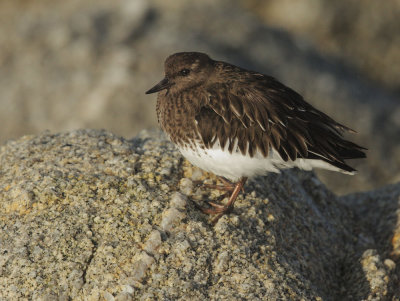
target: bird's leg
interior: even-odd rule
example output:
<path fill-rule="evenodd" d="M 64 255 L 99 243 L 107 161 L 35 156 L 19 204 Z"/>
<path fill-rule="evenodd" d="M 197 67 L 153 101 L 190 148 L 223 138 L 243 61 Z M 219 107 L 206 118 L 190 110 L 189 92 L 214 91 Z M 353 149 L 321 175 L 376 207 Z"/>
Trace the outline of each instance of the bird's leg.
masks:
<path fill-rule="evenodd" d="M 226 205 L 219 204 L 212 202 L 206 202 L 213 208 L 208 208 L 200 207 L 201 211 L 205 213 L 211 215 L 217 215 L 213 218 L 212 223 L 214 224 L 218 221 L 220 217 L 232 211 L 235 202 L 246 181 L 247 181 L 247 177 L 243 177 L 241 180 L 236 183 L 232 193 Z"/>
<path fill-rule="evenodd" d="M 235 188 L 236 184 L 234 183 L 232 183 L 226 179 L 222 177 L 219 177 L 219 179 L 222 183 L 222 185 L 212 184 L 204 184 L 203 182 L 199 181 L 194 181 L 194 184 L 198 186 L 202 186 L 209 189 L 214 189 L 222 191 L 232 192 Z"/>

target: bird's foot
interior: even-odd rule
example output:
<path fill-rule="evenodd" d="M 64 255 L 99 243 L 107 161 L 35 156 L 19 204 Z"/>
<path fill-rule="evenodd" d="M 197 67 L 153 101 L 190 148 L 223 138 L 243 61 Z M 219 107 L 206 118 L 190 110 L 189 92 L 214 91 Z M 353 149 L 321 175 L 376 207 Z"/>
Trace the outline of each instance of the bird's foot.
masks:
<path fill-rule="evenodd" d="M 218 190 L 222 191 L 233 192 L 236 186 L 236 183 L 232 183 L 229 181 L 221 177 L 219 179 L 222 183 L 222 185 L 214 184 L 206 184 L 201 181 L 194 181 L 194 184 L 197 186 L 201 186 L 205 188 Z"/>
<path fill-rule="evenodd" d="M 210 208 L 204 207 L 197 204 L 196 203 L 196 207 L 202 211 L 204 213 L 210 215 L 214 215 L 214 216 L 211 221 L 211 222 L 214 226 L 217 222 L 223 215 L 231 213 L 234 207 L 233 205 L 226 205 L 215 202 L 209 201 L 205 202 L 210 206 Z"/>
<path fill-rule="evenodd" d="M 203 207 L 195 203 L 198 208 L 204 213 L 210 215 L 215 215 L 212 220 L 212 224 L 216 224 L 219 219 L 225 214 L 226 214 L 230 213 L 233 209 L 234 207 L 234 203 L 237 198 L 240 191 L 243 190 L 243 187 L 247 179 L 248 178 L 244 177 L 240 181 L 233 185 L 234 187 L 233 191 L 231 193 L 228 201 L 226 205 L 224 204 L 219 203 L 210 201 L 207 201 L 207 203 L 210 207 L 209 208 L 205 207 Z M 229 195 L 230 191 L 229 191 L 220 197 L 221 198 L 222 197 L 221 201 L 226 195 Z"/>

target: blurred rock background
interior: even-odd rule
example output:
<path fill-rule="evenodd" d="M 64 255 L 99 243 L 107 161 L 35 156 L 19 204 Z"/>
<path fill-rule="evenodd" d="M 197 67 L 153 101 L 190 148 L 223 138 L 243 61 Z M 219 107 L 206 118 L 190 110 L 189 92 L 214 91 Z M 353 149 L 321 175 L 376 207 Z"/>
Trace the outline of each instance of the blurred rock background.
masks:
<path fill-rule="evenodd" d="M 377 1 L 279 0 L 193 1 L 129 0 L 11 1 L 0 1 L 0 143 L 27 134 L 33 134 L 48 129 L 54 132 L 79 128 L 104 128 L 129 139 L 144 128 L 156 127 L 155 96 L 145 96 L 145 91 L 162 78 L 163 61 L 169 54 L 179 51 L 205 51 L 214 58 L 273 75 L 305 96 L 308 101 L 341 122 L 357 130 L 359 134 L 350 138 L 369 148 L 368 159 L 353 163 L 360 171 L 357 176 L 352 177 L 323 172 L 318 174 L 333 191 L 340 194 L 352 191 L 367 190 L 400 180 L 400 17 L 400 2 L 396 0 Z"/>

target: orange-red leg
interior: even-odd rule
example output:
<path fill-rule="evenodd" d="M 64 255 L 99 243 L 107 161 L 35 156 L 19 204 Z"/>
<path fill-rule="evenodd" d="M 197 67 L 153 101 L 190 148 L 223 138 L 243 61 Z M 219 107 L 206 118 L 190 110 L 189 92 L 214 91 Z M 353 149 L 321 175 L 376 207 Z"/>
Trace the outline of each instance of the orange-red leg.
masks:
<path fill-rule="evenodd" d="M 194 184 L 200 186 L 202 186 L 209 189 L 214 189 L 218 190 L 231 192 L 235 189 L 236 183 L 232 183 L 224 178 L 223 177 L 219 177 L 219 179 L 222 183 L 222 185 L 212 184 L 205 184 L 201 181 L 195 181 Z"/>
<path fill-rule="evenodd" d="M 244 177 L 234 185 L 234 188 L 232 192 L 226 205 L 220 204 L 214 202 L 208 201 L 207 203 L 213 208 L 208 208 L 200 207 L 201 211 L 205 213 L 210 215 L 214 215 L 216 216 L 212 219 L 212 223 L 215 224 L 219 219 L 221 217 L 225 214 L 227 214 L 233 210 L 234 206 L 234 204 L 247 179 L 248 178 Z"/>

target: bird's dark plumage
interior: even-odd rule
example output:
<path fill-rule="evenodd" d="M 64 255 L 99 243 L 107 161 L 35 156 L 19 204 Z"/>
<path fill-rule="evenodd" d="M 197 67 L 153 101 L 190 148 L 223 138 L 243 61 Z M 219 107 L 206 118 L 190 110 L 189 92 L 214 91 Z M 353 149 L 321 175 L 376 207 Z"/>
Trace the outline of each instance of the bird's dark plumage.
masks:
<path fill-rule="evenodd" d="M 271 148 L 277 150 L 284 161 L 300 158 L 319 159 L 348 172 L 355 170 L 345 163 L 344 159 L 365 158 L 363 148 L 342 138 L 342 132 L 351 130 L 305 102 L 302 96 L 269 76 L 240 68 L 224 62 L 213 61 L 206 54 L 191 52 L 193 53 L 177 53 L 168 58 L 165 65 L 169 85 L 161 92 L 157 109 L 159 120 L 163 128 L 177 144 L 190 144 L 190 139 L 200 138 L 206 148 L 211 148 L 218 140 L 222 148 L 226 146 L 232 153 L 235 137 L 239 139 L 238 147 L 241 153 L 253 157 L 255 152 L 260 151 L 266 158 Z M 193 131 L 193 133 L 180 133 L 184 131 Z M 183 75 L 183 71 L 189 74 Z"/>
<path fill-rule="evenodd" d="M 157 106 L 157 114 L 160 125 L 170 138 L 192 162 L 207 170 L 232 179 L 236 179 L 222 164 L 235 164 L 235 160 L 245 157 L 251 162 L 264 158 L 270 161 L 264 172 L 297 166 L 304 169 L 311 167 L 320 167 L 350 173 L 356 170 L 345 162 L 345 159 L 365 158 L 364 148 L 341 137 L 344 131 L 355 132 L 332 119 L 306 102 L 301 95 L 269 76 L 257 72 L 249 71 L 227 63 L 213 60 L 205 54 L 194 52 L 172 54 L 165 62 L 165 79 L 145 93 L 159 92 Z M 258 164 L 254 168 L 254 173 L 243 163 L 248 171 L 238 172 L 237 179 L 262 173 Z M 207 165 L 206 161 L 208 157 L 215 159 L 221 158 L 221 151 L 226 154 L 219 168 Z"/>

